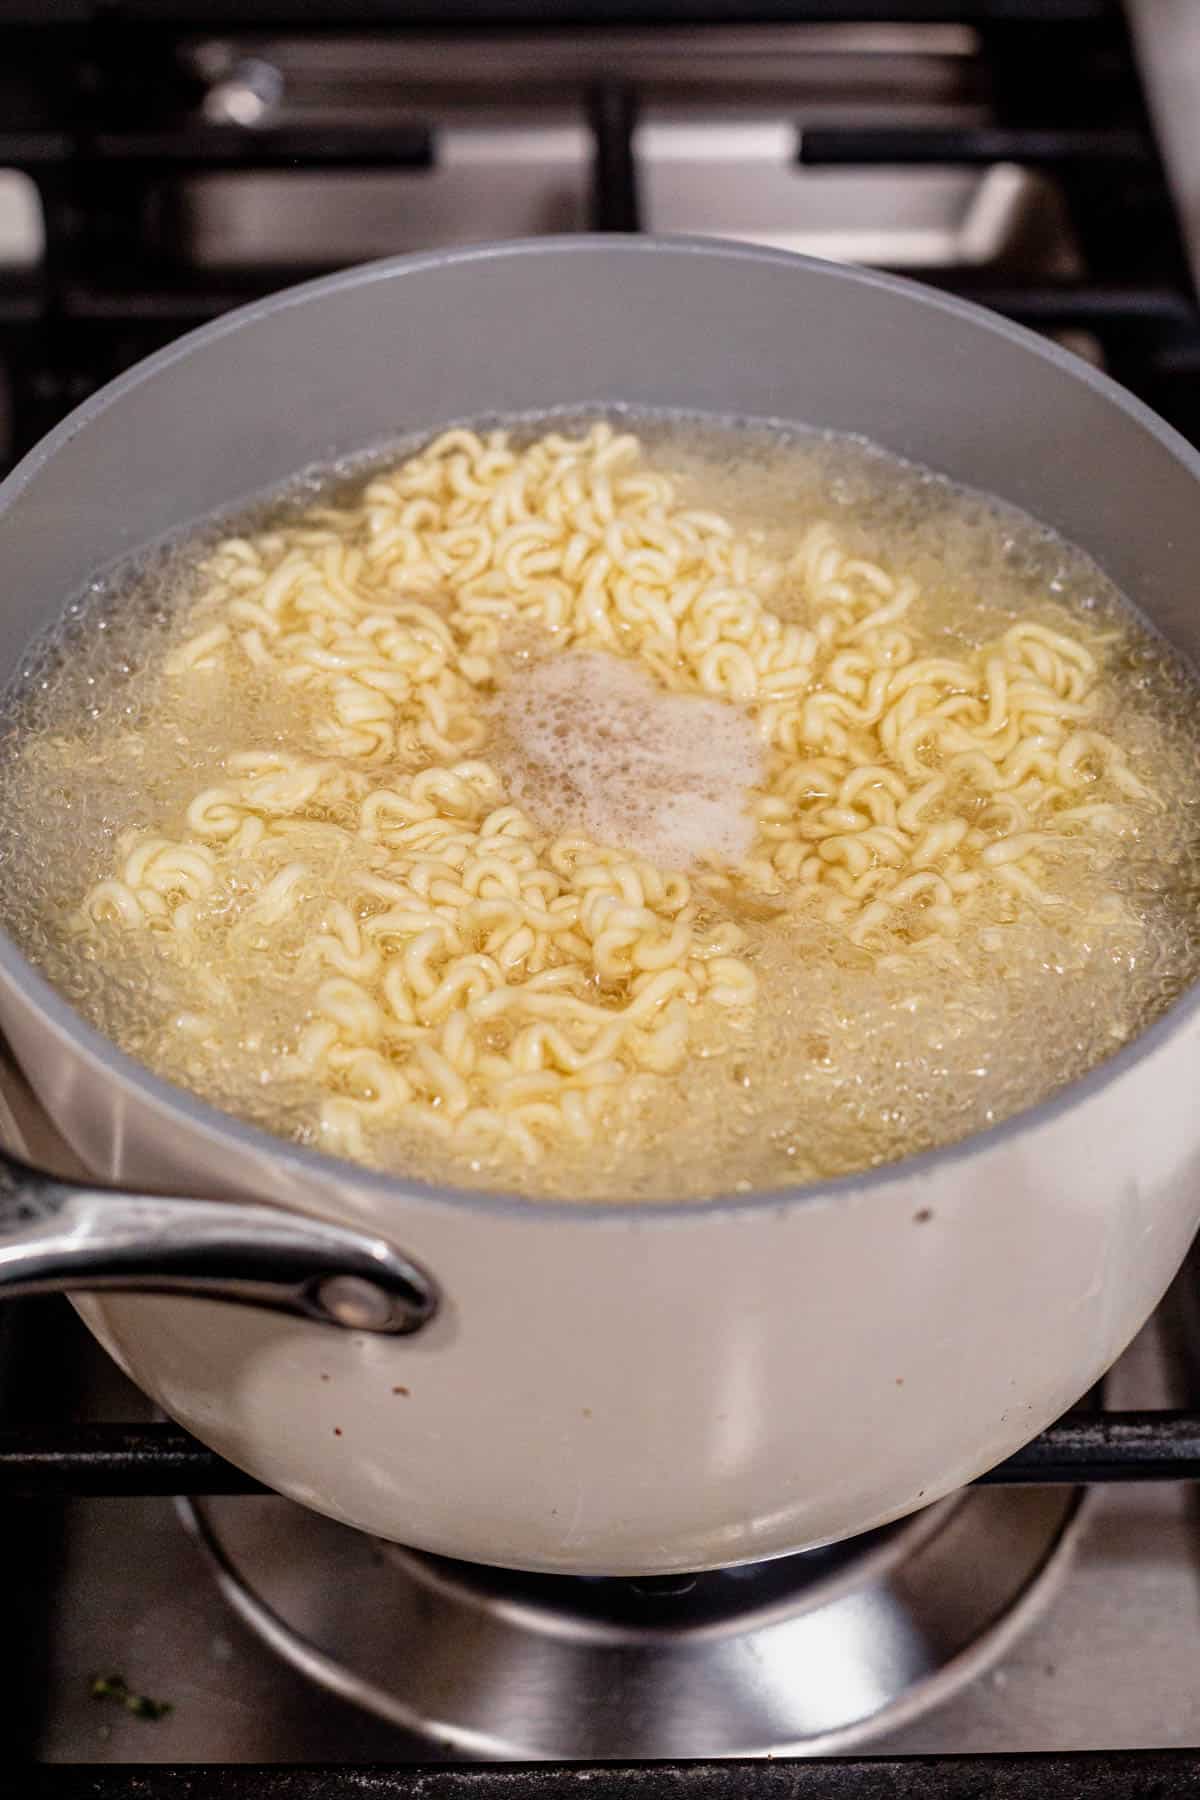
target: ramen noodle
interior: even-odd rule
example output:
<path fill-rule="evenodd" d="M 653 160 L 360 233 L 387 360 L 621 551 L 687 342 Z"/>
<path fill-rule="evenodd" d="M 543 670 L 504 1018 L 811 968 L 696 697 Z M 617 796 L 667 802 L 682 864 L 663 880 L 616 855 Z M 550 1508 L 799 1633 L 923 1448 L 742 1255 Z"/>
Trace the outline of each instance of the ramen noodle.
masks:
<path fill-rule="evenodd" d="M 1047 1091 L 1132 1036 L 1187 978 L 1194 947 L 1167 895 L 1146 892 L 1146 862 L 1190 866 L 1195 824 L 1178 832 L 1193 767 L 1172 694 L 1183 680 L 1075 556 L 1070 581 L 1042 578 L 1050 541 L 1030 527 L 1015 561 L 957 600 L 920 530 L 907 529 L 912 564 L 869 543 L 853 491 L 898 466 L 861 448 L 730 447 L 724 438 L 599 422 L 572 431 L 452 430 L 330 500 L 321 493 L 176 562 L 170 605 L 124 667 L 125 716 L 93 704 L 90 729 L 49 701 L 19 737 L 23 788 L 86 812 L 88 789 L 126 772 L 81 851 L 77 890 L 36 915 L 16 882 L 15 925 L 61 987 L 135 1055 L 222 1104 L 336 1154 L 421 1175 L 569 1197 L 676 1197 L 844 1172 L 971 1130 Z M 938 485 L 936 506 L 968 546 L 997 545 L 1001 516 Z M 1058 596 L 1091 577 L 1090 612 Z"/>

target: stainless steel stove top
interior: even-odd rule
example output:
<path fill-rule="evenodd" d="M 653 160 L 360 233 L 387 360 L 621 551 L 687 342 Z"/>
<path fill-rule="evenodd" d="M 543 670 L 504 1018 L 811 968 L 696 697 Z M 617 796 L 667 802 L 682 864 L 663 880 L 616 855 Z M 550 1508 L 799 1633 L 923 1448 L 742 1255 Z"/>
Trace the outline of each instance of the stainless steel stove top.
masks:
<path fill-rule="evenodd" d="M 804 168 L 796 155 L 803 130 L 837 124 L 908 126 L 972 124 L 984 116 L 975 65 L 976 34 L 966 26 L 800 25 L 469 34 L 448 43 L 435 34 L 394 38 L 339 33 L 317 40 L 264 32 L 238 44 L 196 37 L 185 53 L 205 93 L 204 120 L 243 130 L 248 153 L 262 130 L 410 124 L 417 133 L 433 124 L 435 154 L 398 169 L 198 173 L 182 182 L 148 225 L 155 248 L 202 271 L 303 270 L 414 249 L 588 228 L 592 147 L 586 105 L 591 83 L 637 89 L 640 109 L 634 132 L 642 230 L 715 235 L 856 262 L 987 271 L 1018 266 L 1032 278 L 1077 273 L 1078 256 L 1052 183 L 1012 164 L 987 168 Z M 0 261 L 34 261 L 41 245 L 29 189 L 11 180 L 0 188 Z"/>
<path fill-rule="evenodd" d="M 17 1547 L 28 1591 L 45 1582 L 39 1629 L 28 1639 L 44 1710 L 28 1748 L 40 1760 L 77 1762 L 383 1762 L 437 1760 L 448 1752 L 362 1712 L 309 1681 L 272 1652 L 228 1607 L 170 1501 L 89 1499 L 44 1512 Z M 1098 1489 L 1089 1494 L 1068 1565 L 1035 1604 L 1033 1618 L 999 1659 L 954 1696 L 909 1724 L 868 1740 L 872 1754 L 1170 1747 L 1200 1742 L 1200 1510 L 1192 1489 L 1166 1484 Z M 93 1417 L 146 1418 L 147 1403 L 104 1358 L 62 1303 L 40 1303 L 36 1334 L 79 1384 L 77 1411 Z M 1173 1308 L 1169 1303 L 1110 1378 L 1110 1404 L 1134 1407 L 1181 1403 L 1189 1398 L 1181 1360 L 1171 1352 Z M 118 1673 L 134 1690 L 171 1703 L 167 1716 L 151 1721 L 91 1698 L 92 1679 Z M 419 1615 L 401 1652 L 419 1662 L 423 1653 Z M 249 1498 L 222 1502 L 224 1508 L 273 1504 Z"/>

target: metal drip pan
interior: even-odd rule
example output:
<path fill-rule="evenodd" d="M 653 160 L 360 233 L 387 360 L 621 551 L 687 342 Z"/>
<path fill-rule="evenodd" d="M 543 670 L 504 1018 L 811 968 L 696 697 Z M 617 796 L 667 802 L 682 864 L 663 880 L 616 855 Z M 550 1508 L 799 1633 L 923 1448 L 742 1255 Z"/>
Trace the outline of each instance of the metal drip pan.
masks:
<path fill-rule="evenodd" d="M 908 1521 L 833 1548 L 663 1585 L 529 1576 L 465 1565 L 384 1545 L 278 1498 L 181 1501 L 184 1520 L 208 1558 L 226 1599 L 274 1650 L 327 1689 L 455 1754 L 492 1758 L 577 1760 L 818 1754 L 843 1750 L 903 1724 L 945 1699 L 999 1656 L 1044 1600 L 1066 1562 L 1082 1506 L 1077 1489 L 967 1490 Z"/>

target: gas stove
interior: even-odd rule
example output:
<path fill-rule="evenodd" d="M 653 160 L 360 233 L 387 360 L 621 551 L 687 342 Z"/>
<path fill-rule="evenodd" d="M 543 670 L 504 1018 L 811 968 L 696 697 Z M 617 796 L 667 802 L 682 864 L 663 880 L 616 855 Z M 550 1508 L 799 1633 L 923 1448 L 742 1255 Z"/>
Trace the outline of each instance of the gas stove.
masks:
<path fill-rule="evenodd" d="M 752 1568 L 640 1583 L 521 1577 L 383 1546 L 263 1492 L 152 1412 L 59 1300 L 12 1303 L 0 1318 L 0 1486 L 10 1610 L 24 1655 L 6 1687 L 8 1759 L 0 1794 L 109 1797 L 401 1795 L 627 1793 L 808 1797 L 1184 1793 L 1200 1780 L 1200 1534 L 1200 1267 L 1190 1267 L 1098 1395 L 983 1484 L 866 1539 Z M 1182 0 L 573 0 L 552 12 L 521 0 L 345 0 L 28 5 L 0 5 L 0 460 L 10 460 L 95 386 L 170 338 L 254 294 L 370 255 L 482 239 L 584 229 L 714 234 L 896 269 L 994 305 L 1100 363 L 1200 443 L 1200 106 L 1200 6 Z M 6 1142 L 64 1170 L 71 1158 L 9 1062 L 0 1059 L 0 1130 Z"/>
<path fill-rule="evenodd" d="M 913 1758 L 1187 1747 L 1200 1739 L 1200 1512 L 1185 1480 L 1109 1478 L 1200 1473 L 1200 1423 L 1194 1413 L 1158 1410 L 1194 1405 L 1194 1266 L 1108 1379 L 1097 1418 L 1079 1415 L 1009 1473 L 1056 1479 L 982 1485 L 867 1539 L 751 1568 L 641 1584 L 514 1575 L 415 1554 L 373 1541 L 273 1496 L 227 1490 L 181 1502 L 162 1495 L 186 1457 L 186 1485 L 237 1491 L 250 1485 L 169 1428 L 160 1434 L 148 1404 L 101 1353 L 62 1301 L 29 1302 L 8 1308 L 5 1410 L 0 1477 L 11 1498 L 6 1537 L 24 1667 L 10 1689 L 9 1751 L 36 1760 L 41 1784 L 19 1791 L 57 1795 L 224 1794 L 232 1765 L 254 1765 L 266 1796 L 298 1765 L 398 1767 L 534 1760 L 585 1766 L 611 1760 L 803 1756 L 870 1771 L 859 1755 Z M 220 1786 L 134 1786 L 154 1766 L 219 1767 Z M 117 1678 L 158 1717 L 94 1696 L 95 1678 Z M 48 1153 L 25 1117 L 23 1139 L 6 1117 L 5 1138 Z M 913 1795 L 988 1791 L 914 1785 Z M 793 1791 L 860 1795 L 870 1786 Z M 9 1069 L 4 1093 L 25 1094 Z"/>

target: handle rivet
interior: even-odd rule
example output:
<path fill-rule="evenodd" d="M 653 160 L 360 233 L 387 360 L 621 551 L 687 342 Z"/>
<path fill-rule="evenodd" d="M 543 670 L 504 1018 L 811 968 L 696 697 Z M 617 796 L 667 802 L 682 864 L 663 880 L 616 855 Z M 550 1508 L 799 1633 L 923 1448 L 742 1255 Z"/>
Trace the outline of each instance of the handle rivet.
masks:
<path fill-rule="evenodd" d="M 390 1296 L 374 1283 L 364 1278 L 350 1275 L 326 1276 L 319 1284 L 315 1297 L 321 1309 L 333 1322 L 346 1329 L 373 1331 L 386 1331 L 394 1321 L 394 1304 Z"/>

